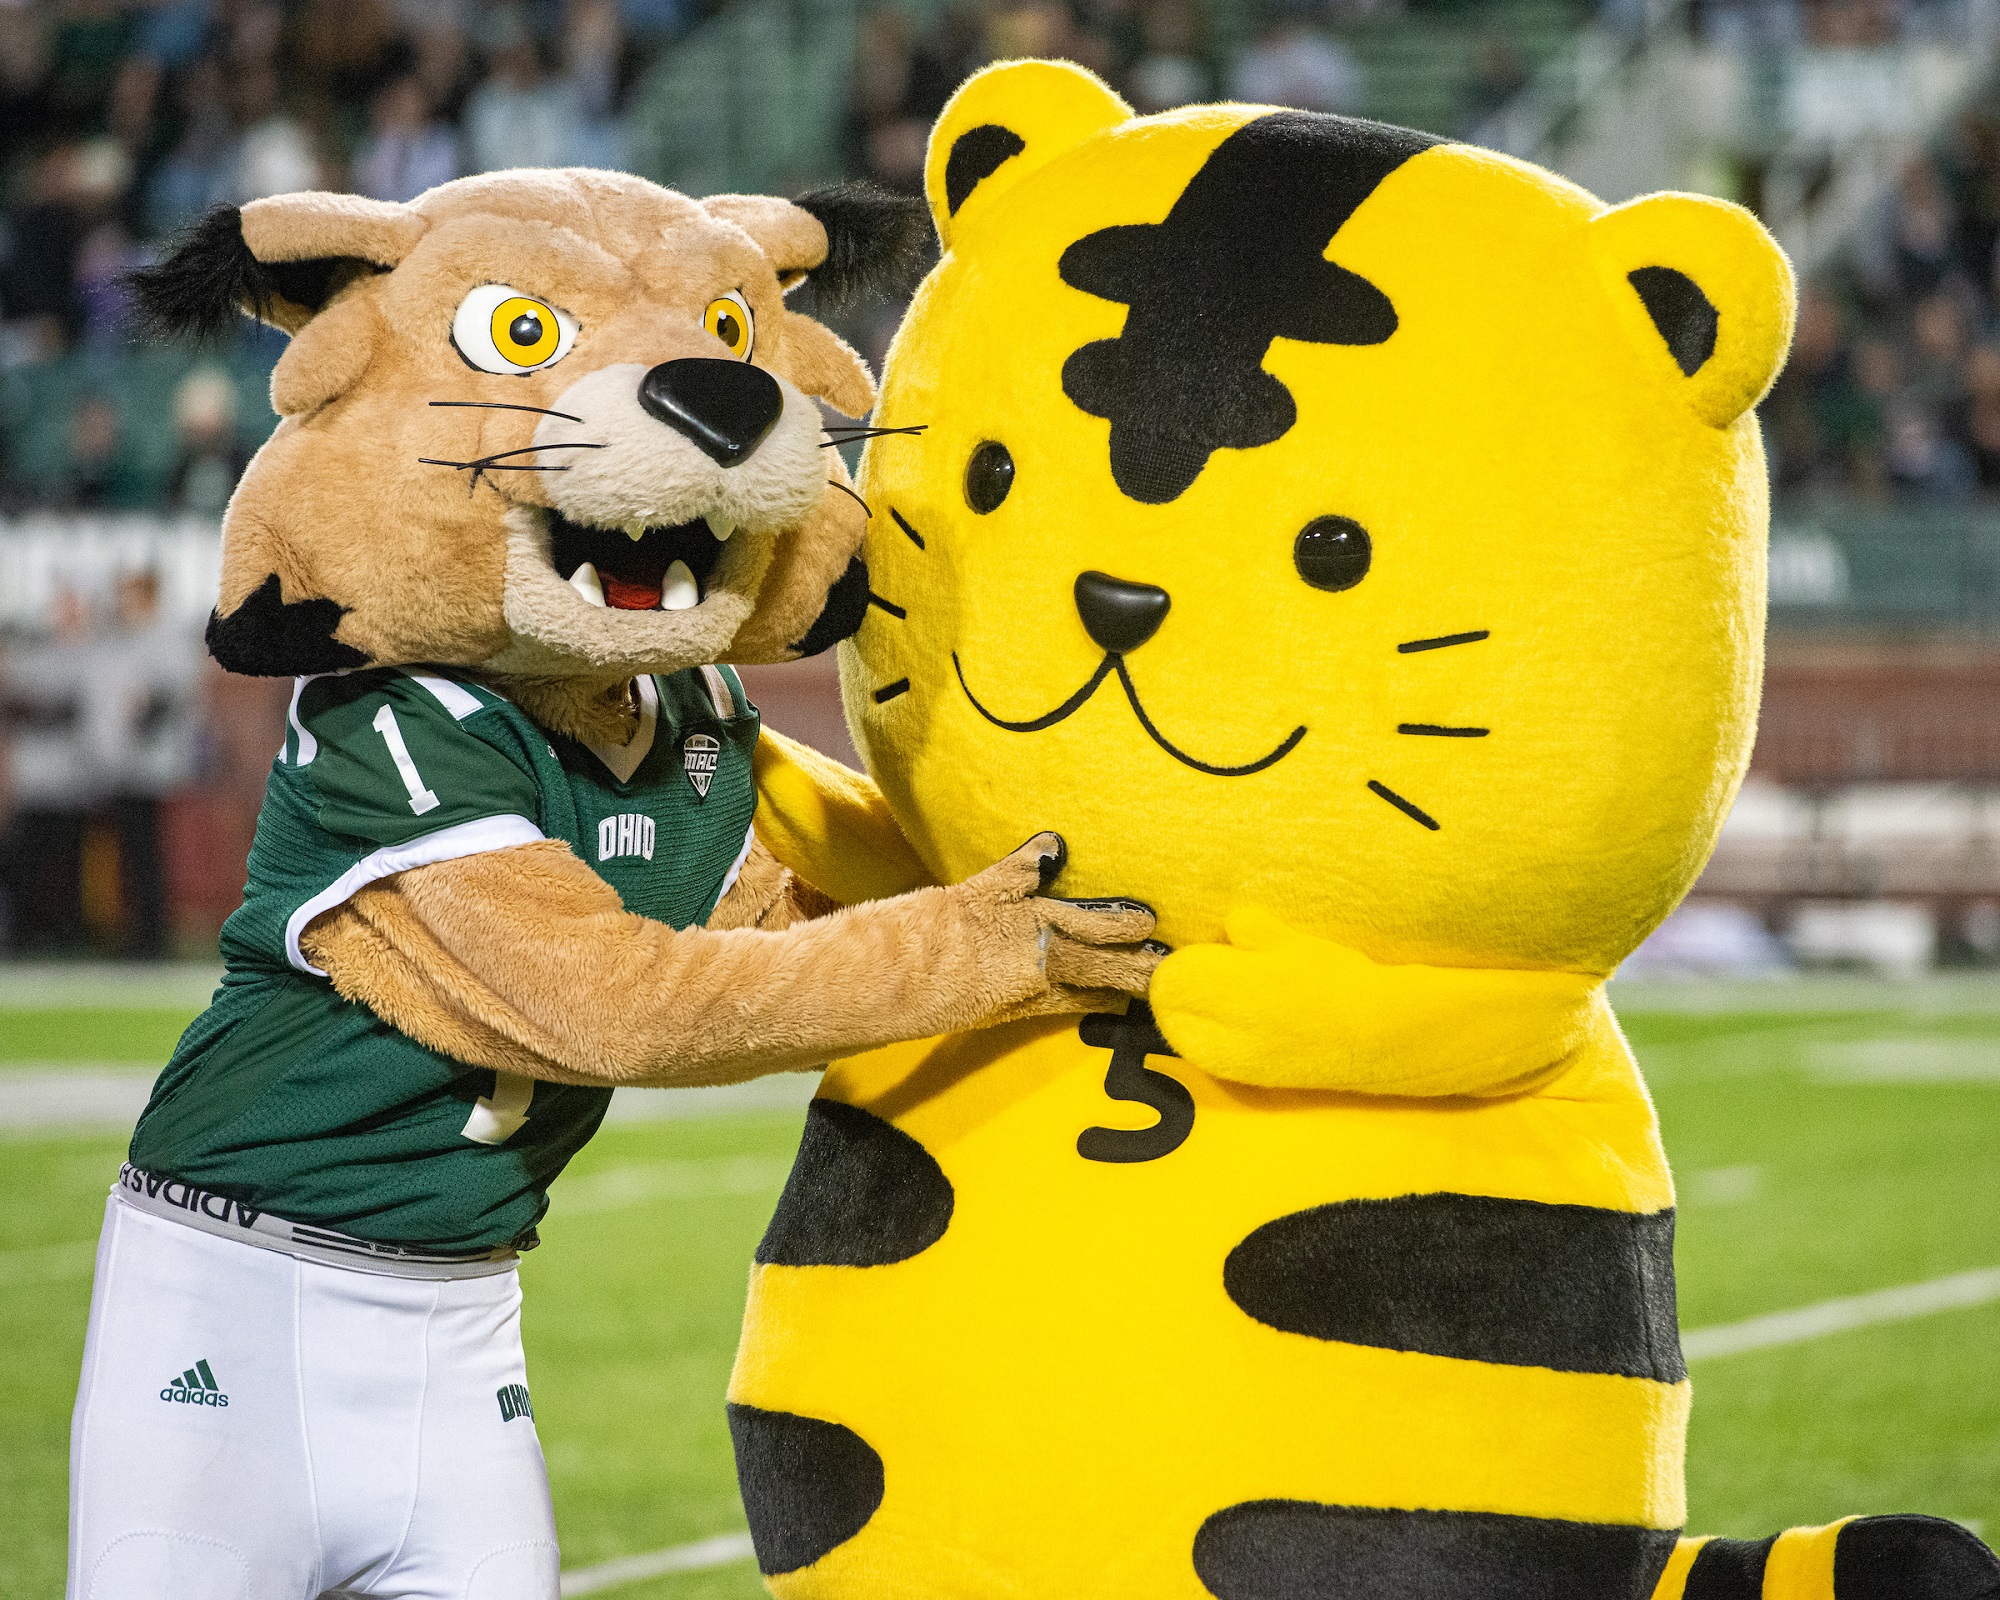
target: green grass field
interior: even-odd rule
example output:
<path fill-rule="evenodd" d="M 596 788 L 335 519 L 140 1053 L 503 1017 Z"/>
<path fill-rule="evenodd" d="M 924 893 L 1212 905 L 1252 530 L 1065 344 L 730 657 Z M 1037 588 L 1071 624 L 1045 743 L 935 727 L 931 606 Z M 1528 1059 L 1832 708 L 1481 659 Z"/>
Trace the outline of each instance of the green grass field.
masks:
<path fill-rule="evenodd" d="M 2000 999 L 1969 990 L 1849 988 L 1768 990 L 1739 1009 L 1710 1010 L 1663 991 L 1633 991 L 1619 1007 L 1655 1091 L 1682 1192 L 1678 1255 L 1683 1325 L 1691 1330 L 2000 1263 Z M 526 1260 L 526 1336 L 537 1411 L 570 1569 L 741 1528 L 721 1405 L 752 1250 L 782 1181 L 799 1124 L 791 1114 L 760 1112 L 711 1119 L 609 1126 L 558 1184 L 543 1247 Z M 2000 1533 L 2000 1302 L 1697 1363 L 1690 1461 L 1691 1526 L 1741 1536 L 1861 1510 L 1924 1509 Z M 0 1595 L 36 1600 L 62 1593 L 68 1419 L 86 1318 L 91 1241 L 123 1144 L 116 1136 L 0 1129 L 0 1347 L 11 1351 L 8 1418 L 0 1428 Z M 189 1013 L 182 1007 L 110 1010 L 0 1008 L 0 1091 L 24 1063 L 158 1062 Z M 742 1600 L 761 1592 L 751 1563 L 620 1587 L 619 1600 Z"/>

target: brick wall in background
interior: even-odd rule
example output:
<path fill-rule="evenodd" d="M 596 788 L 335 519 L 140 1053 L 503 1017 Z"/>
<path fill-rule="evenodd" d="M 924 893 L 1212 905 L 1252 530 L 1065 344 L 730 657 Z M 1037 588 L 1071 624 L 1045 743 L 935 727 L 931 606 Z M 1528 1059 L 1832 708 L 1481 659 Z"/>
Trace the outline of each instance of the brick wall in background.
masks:
<path fill-rule="evenodd" d="M 1815 787 L 1886 781 L 2000 784 L 2000 640 L 1969 633 L 1870 638 L 1807 637 L 1779 633 L 1771 639 L 1753 770 L 1781 785 Z"/>

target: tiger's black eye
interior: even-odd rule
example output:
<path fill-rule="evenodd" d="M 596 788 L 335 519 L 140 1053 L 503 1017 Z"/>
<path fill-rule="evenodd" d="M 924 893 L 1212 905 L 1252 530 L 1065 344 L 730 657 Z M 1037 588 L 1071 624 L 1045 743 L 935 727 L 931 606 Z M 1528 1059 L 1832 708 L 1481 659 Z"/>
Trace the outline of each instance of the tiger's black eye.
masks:
<path fill-rule="evenodd" d="M 1318 589 L 1337 592 L 1348 589 L 1359 583 L 1369 570 L 1372 554 L 1371 540 L 1365 529 L 1355 520 L 1337 515 L 1314 519 L 1295 537 L 1293 564 L 1304 581 Z"/>
<path fill-rule="evenodd" d="M 525 348 L 534 348 L 543 339 L 544 331 L 540 318 L 530 313 L 523 313 L 515 318 L 509 326 L 509 337 L 518 345 Z"/>
<path fill-rule="evenodd" d="M 974 512 L 983 515 L 992 512 L 1007 498 L 1014 480 L 1015 468 L 1012 458 L 1005 445 L 989 440 L 976 448 L 967 465 L 964 491 L 967 502 Z"/>

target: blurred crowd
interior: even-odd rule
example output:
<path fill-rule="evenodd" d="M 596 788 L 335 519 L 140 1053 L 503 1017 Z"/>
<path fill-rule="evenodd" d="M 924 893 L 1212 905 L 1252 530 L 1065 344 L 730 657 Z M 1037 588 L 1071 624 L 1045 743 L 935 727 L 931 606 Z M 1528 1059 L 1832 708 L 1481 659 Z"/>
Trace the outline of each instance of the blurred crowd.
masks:
<path fill-rule="evenodd" d="M 2000 496 L 2000 114 L 1987 108 L 1963 115 L 1939 149 L 1912 157 L 1837 271 L 1803 293 L 1794 353 L 1763 411 L 1776 488 L 1782 494 L 1943 506 Z"/>
<path fill-rule="evenodd" d="M 163 238 L 215 205 L 317 186 L 399 201 L 458 175 L 511 166 L 626 164 L 625 105 L 646 59 L 690 28 L 714 0 L 204 0 L 0 0 L 0 511 L 39 506 L 85 510 L 155 508 L 211 515 L 274 420 L 261 396 L 282 341 L 251 330 L 204 362 L 174 352 L 135 349 L 126 276 Z"/>
<path fill-rule="evenodd" d="M 142 960 L 168 954 L 171 934 L 161 820 L 162 804 L 196 774 L 202 735 L 202 653 L 197 632 L 162 613 L 158 572 L 139 566 L 119 573 L 99 593 L 64 584 L 53 597 L 48 637 L 10 654 L 0 704 L 7 732 L 4 769 L 7 827 L 0 834 L 0 947 L 23 953 L 76 951 L 87 947 Z"/>
<path fill-rule="evenodd" d="M 1035 0 L 1025 3 L 950 4 L 928 28 L 918 28 L 901 6 L 880 4 L 862 18 L 846 128 L 846 167 L 899 189 L 919 187 L 928 129 L 956 85 L 985 61 L 1024 56 L 1060 57 L 1085 65 L 1114 85 L 1137 109 L 1148 112 L 1219 97 L 1295 106 L 1301 109 L 1356 113 L 1364 109 L 1365 75 L 1335 27 L 1402 9 L 1402 0 L 1346 0 L 1337 4 L 1284 0 L 1262 8 L 1262 27 L 1247 44 L 1231 52 L 1219 50 L 1202 0 Z M 1485 83 L 1467 87 L 1469 109 L 1488 95 Z"/>

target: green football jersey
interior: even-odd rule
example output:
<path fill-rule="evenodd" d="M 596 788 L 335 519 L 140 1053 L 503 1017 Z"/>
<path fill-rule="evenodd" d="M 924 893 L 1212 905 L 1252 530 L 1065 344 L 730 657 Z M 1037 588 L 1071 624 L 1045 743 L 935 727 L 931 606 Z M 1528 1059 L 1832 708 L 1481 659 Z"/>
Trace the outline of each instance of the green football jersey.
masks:
<path fill-rule="evenodd" d="M 682 928 L 707 917 L 747 857 L 755 799 L 751 768 L 759 716 L 729 669 L 703 668 L 638 681 L 641 727 L 629 746 L 603 750 L 545 733 L 502 696 L 438 670 L 376 670 L 299 679 L 254 836 L 244 903 L 222 929 L 225 981 L 163 1071 L 131 1142 L 131 1165 L 274 1215 L 380 1244 L 469 1253 L 531 1245 L 549 1184 L 601 1123 L 611 1091 L 521 1078 L 469 1066 L 428 1049 L 339 995 L 299 949 L 305 926 L 370 883 L 405 869 L 544 838 L 564 840 L 618 892 L 627 910 Z"/>

